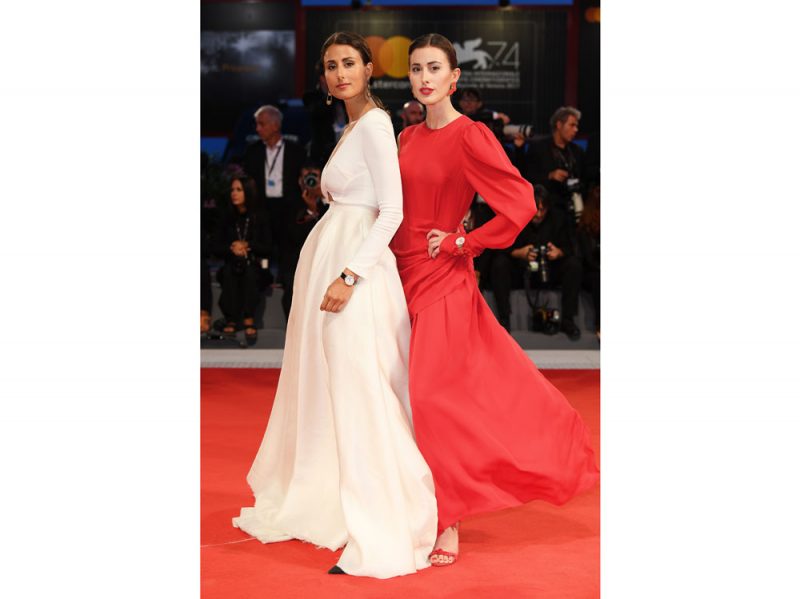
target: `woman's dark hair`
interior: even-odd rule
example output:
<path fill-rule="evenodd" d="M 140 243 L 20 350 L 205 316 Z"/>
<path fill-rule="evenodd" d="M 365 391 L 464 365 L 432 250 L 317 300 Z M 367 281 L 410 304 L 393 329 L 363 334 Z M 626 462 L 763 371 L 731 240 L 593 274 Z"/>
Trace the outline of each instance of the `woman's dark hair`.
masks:
<path fill-rule="evenodd" d="M 540 184 L 533 185 L 535 201 L 537 205 L 546 210 L 550 208 L 550 203 L 549 194 L 547 190 L 544 186 Z"/>
<path fill-rule="evenodd" d="M 229 194 L 228 205 L 233 207 L 230 197 L 230 188 L 234 181 L 238 180 L 241 184 L 244 192 L 244 204 L 248 213 L 255 213 L 258 205 L 257 200 L 258 196 L 255 181 L 248 175 L 241 173 L 236 173 L 230 177 Z"/>
<path fill-rule="evenodd" d="M 408 51 L 409 59 L 412 53 L 417 49 L 429 47 L 433 47 L 442 50 L 445 54 L 451 69 L 454 69 L 458 67 L 457 55 L 454 47 L 450 41 L 445 37 L 436 33 L 430 33 L 417 37 L 411 44 Z"/>
<path fill-rule="evenodd" d="M 337 32 L 328 37 L 322 46 L 320 54 L 320 63 L 324 71 L 324 55 L 327 49 L 333 45 L 345 45 L 354 48 L 360 55 L 365 66 L 369 63 L 373 63 L 372 52 L 364 37 L 356 33 L 352 32 L 343 31 Z M 389 111 L 380 99 L 370 90 L 370 96 L 377 106 L 388 113 Z"/>

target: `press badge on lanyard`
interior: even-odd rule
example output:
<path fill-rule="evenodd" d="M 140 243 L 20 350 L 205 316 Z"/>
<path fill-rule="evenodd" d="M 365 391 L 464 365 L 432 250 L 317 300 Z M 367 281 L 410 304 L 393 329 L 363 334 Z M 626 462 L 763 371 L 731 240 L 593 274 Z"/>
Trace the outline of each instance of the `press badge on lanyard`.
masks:
<path fill-rule="evenodd" d="M 276 153 L 270 166 L 268 159 L 267 162 L 268 167 L 267 178 L 267 187 L 271 188 L 276 186 L 276 181 L 271 178 L 272 172 L 283 149 L 284 145 L 283 142 L 280 147 Z"/>

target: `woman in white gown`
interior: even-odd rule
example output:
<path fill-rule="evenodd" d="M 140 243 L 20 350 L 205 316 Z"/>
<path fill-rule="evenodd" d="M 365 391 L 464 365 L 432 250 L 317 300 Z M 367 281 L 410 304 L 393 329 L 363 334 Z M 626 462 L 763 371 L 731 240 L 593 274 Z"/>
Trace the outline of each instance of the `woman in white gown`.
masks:
<path fill-rule="evenodd" d="M 232 524 L 265 543 L 295 538 L 333 550 L 346 546 L 332 572 L 383 578 L 412 573 L 429 565 L 428 558 L 436 538 L 437 515 L 432 476 L 414 441 L 408 393 L 409 316 L 394 257 L 388 246 L 402 219 L 402 191 L 396 144 L 390 119 L 369 92 L 368 82 L 372 72 L 371 54 L 365 40 L 357 34 L 336 33 L 326 41 L 321 52 L 329 90 L 345 102 L 350 122 L 322 173 L 321 189 L 330 202 L 329 210 L 310 233 L 301 252 L 295 278 L 293 303 L 288 321 L 283 365 L 266 433 L 247 478 L 255 497 L 255 507 L 244 508 Z"/>

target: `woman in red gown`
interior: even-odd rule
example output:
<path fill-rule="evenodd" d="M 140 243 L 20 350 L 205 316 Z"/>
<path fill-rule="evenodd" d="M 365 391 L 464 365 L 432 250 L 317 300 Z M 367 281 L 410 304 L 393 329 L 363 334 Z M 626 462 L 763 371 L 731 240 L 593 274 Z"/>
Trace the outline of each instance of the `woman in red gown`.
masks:
<path fill-rule="evenodd" d="M 439 539 L 429 561 L 434 565 L 447 565 L 456 561 L 458 544 L 457 522 L 468 515 L 507 508 L 539 498 L 559 505 L 598 482 L 599 474 L 584 423 L 566 399 L 541 373 L 495 318 L 477 288 L 472 259 L 486 248 L 508 248 L 536 210 L 531 184 L 522 178 L 488 128 L 455 111 L 450 100 L 460 73 L 452 44 L 439 34 L 428 34 L 415 40 L 409 48 L 410 79 L 414 96 L 427 107 L 426 121 L 401 132 L 399 157 L 403 189 L 405 217 L 392 242 L 412 321 L 409 374 L 410 397 L 417 443 L 433 474 L 438 508 Z M 497 216 L 468 234 L 459 225 L 477 191 L 489 204 Z"/>

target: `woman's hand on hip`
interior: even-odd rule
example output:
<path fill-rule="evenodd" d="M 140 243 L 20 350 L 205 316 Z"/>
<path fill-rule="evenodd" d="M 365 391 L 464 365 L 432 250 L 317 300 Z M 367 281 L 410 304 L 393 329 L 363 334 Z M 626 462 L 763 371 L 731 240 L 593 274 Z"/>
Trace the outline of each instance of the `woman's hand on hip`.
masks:
<path fill-rule="evenodd" d="M 440 247 L 442 242 L 447 236 L 451 234 L 437 229 L 433 229 L 427 233 L 428 247 L 428 253 L 431 258 L 436 258 L 440 251 Z"/>
<path fill-rule="evenodd" d="M 325 311 L 337 313 L 342 311 L 350 299 L 355 287 L 346 285 L 342 278 L 338 278 L 329 285 L 323 298 L 320 308 L 321 311 Z"/>

